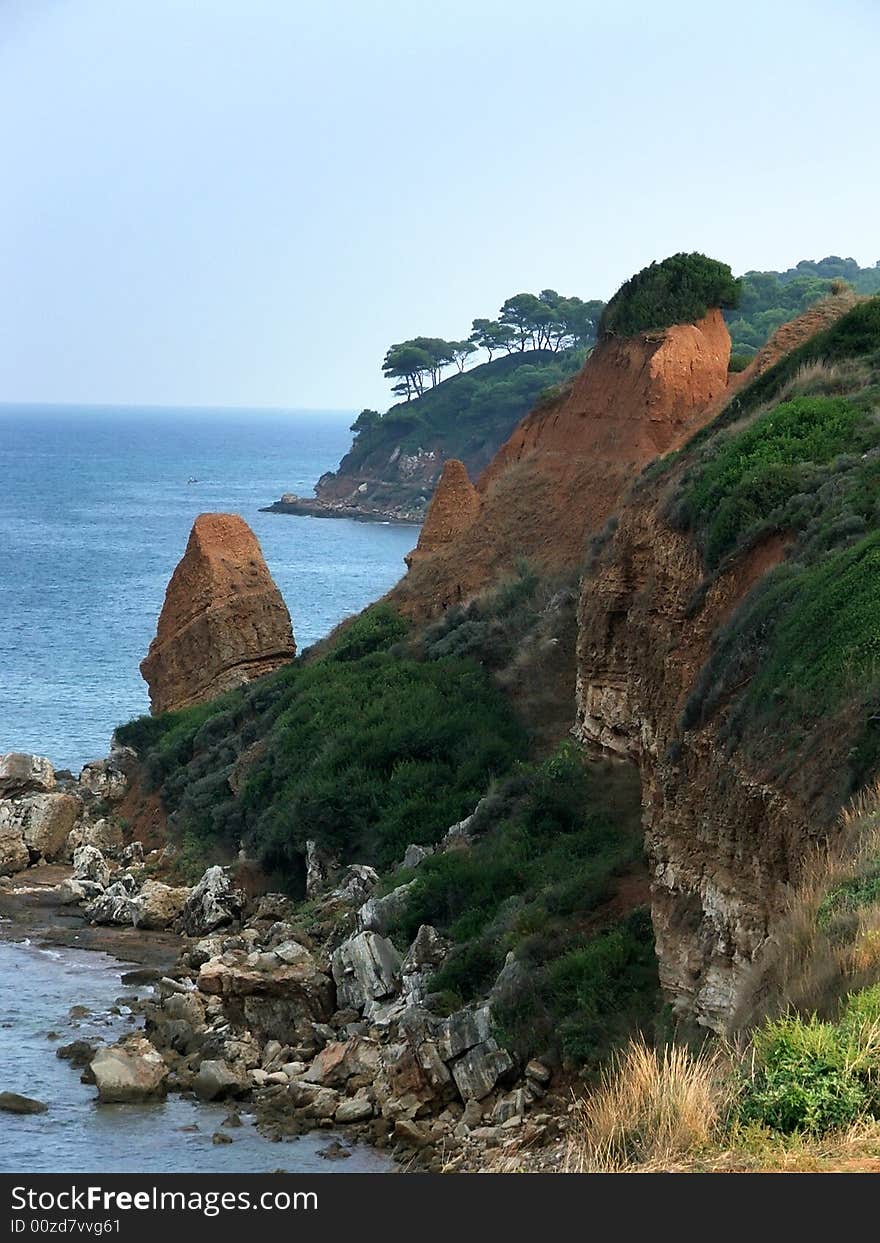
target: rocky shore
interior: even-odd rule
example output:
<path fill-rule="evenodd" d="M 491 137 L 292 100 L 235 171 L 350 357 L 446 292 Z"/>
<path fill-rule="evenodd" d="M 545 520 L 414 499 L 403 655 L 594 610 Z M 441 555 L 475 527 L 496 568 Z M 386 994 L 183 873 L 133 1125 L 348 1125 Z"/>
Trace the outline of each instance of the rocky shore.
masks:
<path fill-rule="evenodd" d="M 380 522 L 407 525 L 418 525 L 423 521 L 428 500 L 418 504 L 405 503 L 388 507 L 381 507 L 370 504 L 366 499 L 360 500 L 357 495 L 339 500 L 329 500 L 316 497 L 302 497 L 289 492 L 272 504 L 261 508 L 260 512 L 289 514 L 322 518 L 345 518 L 360 522 Z"/>
<path fill-rule="evenodd" d="M 422 926 L 409 946 L 397 946 L 387 932 L 408 886 L 380 895 L 378 873 L 364 864 L 341 868 L 311 849 L 305 903 L 274 892 L 249 899 L 236 882 L 235 869 L 211 866 L 194 887 L 173 882 L 173 848 L 149 851 L 128 837 L 113 810 L 125 796 L 136 757 L 119 749 L 78 775 L 56 774 L 41 756 L 0 756 L 0 914 L 12 922 L 6 928 L 147 964 L 153 994 L 139 1003 L 143 1026 L 110 1046 L 76 1050 L 76 1060 L 103 1101 L 132 1103 L 179 1092 L 209 1101 L 250 1109 L 264 1133 L 278 1139 L 316 1129 L 335 1130 L 387 1150 L 406 1168 L 476 1170 L 535 1162 L 554 1169 L 560 1162 L 568 1095 L 554 1068 L 534 1058 L 524 1065 L 498 1041 L 492 1013 L 517 967 L 509 962 L 484 1001 L 447 1014 L 428 981 L 449 947 L 433 927 Z M 468 849 L 470 821 L 453 826 L 436 849 Z M 413 845 L 403 862 L 416 869 L 428 852 Z"/>

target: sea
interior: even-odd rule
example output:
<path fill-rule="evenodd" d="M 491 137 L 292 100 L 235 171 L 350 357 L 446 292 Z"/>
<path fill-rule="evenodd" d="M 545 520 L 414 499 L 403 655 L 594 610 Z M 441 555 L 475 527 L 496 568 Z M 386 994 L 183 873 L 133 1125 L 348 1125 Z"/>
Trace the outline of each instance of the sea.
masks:
<path fill-rule="evenodd" d="M 87 760 L 105 755 L 115 726 L 148 711 L 147 692 L 137 669 L 153 635 L 169 577 L 183 553 L 194 518 L 202 511 L 239 513 L 257 533 L 268 565 L 290 611 L 300 651 L 389 588 L 403 572 L 403 557 L 417 539 L 415 527 L 260 513 L 260 509 L 288 491 L 309 494 L 319 475 L 335 467 L 350 444 L 352 412 L 36 407 L 0 407 L 0 753 L 16 749 L 48 756 L 57 768 L 77 771 Z M 319 1132 L 275 1145 L 259 1135 L 245 1112 L 241 1128 L 224 1125 L 228 1107 L 195 1104 L 180 1097 L 138 1106 L 97 1105 L 94 1090 L 54 1051 L 66 1041 L 89 1036 L 111 1041 L 130 1026 L 121 977 L 126 965 L 102 954 L 33 944 L 0 927 L 0 1084 L 0 1089 L 43 1099 L 49 1110 L 32 1116 L 0 1115 L 0 1172 L 233 1172 L 386 1170 L 388 1158 L 364 1146 L 349 1145 L 345 1161 L 325 1161 L 321 1154 L 331 1137 Z M 233 1143 L 214 1144 L 217 1130 L 226 1132 Z"/>
<path fill-rule="evenodd" d="M 336 466 L 350 444 L 353 411 L 55 407 L 0 406 L 0 753 L 15 750 L 47 755 L 58 768 L 77 771 L 86 761 L 106 755 L 114 727 L 148 711 L 148 696 L 137 668 L 153 637 L 169 577 L 183 553 L 194 518 L 207 510 L 239 513 L 256 533 L 271 572 L 289 608 L 299 651 L 309 646 L 342 620 L 385 592 L 404 572 L 403 557 L 417 542 L 416 527 L 259 512 L 287 491 L 309 495 L 318 476 Z"/>
<path fill-rule="evenodd" d="M 47 1111 L 30 1115 L 0 1114 L 0 1173 L 159 1173 L 386 1172 L 391 1164 L 386 1154 L 341 1136 L 345 1158 L 333 1160 L 322 1155 L 335 1137 L 332 1132 L 317 1131 L 277 1143 L 260 1134 L 246 1105 L 238 1107 L 241 1125 L 230 1125 L 231 1104 L 202 1104 L 178 1095 L 142 1104 L 98 1104 L 95 1087 L 81 1082 L 81 1072 L 56 1055 L 59 1048 L 77 1039 L 109 1044 L 136 1028 L 129 1004 L 133 990 L 122 985 L 121 975 L 131 967 L 99 952 L 34 945 L 28 940 L 4 941 L 0 926 L 0 980 L 4 981 L 0 1022 L 0 1089 L 39 1099 Z M 232 1142 L 216 1143 L 213 1136 L 220 1132 Z"/>

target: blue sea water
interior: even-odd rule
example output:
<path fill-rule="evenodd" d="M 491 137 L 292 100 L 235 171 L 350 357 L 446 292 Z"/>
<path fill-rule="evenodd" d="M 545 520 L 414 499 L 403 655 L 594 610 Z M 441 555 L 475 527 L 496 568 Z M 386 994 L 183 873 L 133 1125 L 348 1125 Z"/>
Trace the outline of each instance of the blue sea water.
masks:
<path fill-rule="evenodd" d="M 15 987 L 5 989 L 0 1020 L 0 1089 L 42 1099 L 49 1110 L 35 1115 L 0 1114 L 0 1173 L 267 1173 L 282 1169 L 291 1172 L 385 1172 L 390 1164 L 385 1154 L 345 1140 L 349 1158 L 335 1163 L 320 1156 L 332 1136 L 319 1130 L 282 1143 L 273 1143 L 258 1133 L 245 1106 L 241 1128 L 224 1125 L 230 1106 L 201 1104 L 173 1094 L 165 1100 L 143 1104 L 99 1105 L 94 1087 L 81 1083 L 80 1072 L 55 1056 L 57 1047 L 79 1038 L 109 1044 L 134 1027 L 123 1015 L 113 1015 L 114 1001 L 131 993 L 119 980 L 127 965 L 100 953 L 4 941 L 0 936 L 0 979 L 17 981 Z M 215 1146 L 211 1138 L 219 1129 L 234 1142 Z M 80 1019 L 69 1014 L 74 1006 L 85 1006 L 89 1013 Z"/>
<path fill-rule="evenodd" d="M 182 554 L 193 520 L 202 511 L 238 512 L 256 531 L 269 567 L 289 607 L 300 651 L 326 633 L 334 624 L 386 591 L 403 573 L 403 556 L 417 541 L 413 527 L 259 513 L 284 492 L 308 493 L 321 473 L 335 467 L 350 443 L 351 412 L 135 409 L 35 408 L 0 407 L 0 751 L 23 750 L 48 755 L 56 767 L 76 769 L 86 761 L 106 754 L 113 727 L 148 710 L 148 698 L 137 668 L 152 638 L 169 577 Z"/>

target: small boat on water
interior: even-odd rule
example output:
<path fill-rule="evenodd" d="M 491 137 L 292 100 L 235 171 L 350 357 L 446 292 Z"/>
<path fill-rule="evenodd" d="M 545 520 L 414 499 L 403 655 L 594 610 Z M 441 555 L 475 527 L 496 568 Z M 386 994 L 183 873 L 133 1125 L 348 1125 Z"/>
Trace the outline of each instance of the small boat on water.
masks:
<path fill-rule="evenodd" d="M 201 481 L 196 477 L 192 476 L 187 479 L 187 484 L 195 484 Z"/>

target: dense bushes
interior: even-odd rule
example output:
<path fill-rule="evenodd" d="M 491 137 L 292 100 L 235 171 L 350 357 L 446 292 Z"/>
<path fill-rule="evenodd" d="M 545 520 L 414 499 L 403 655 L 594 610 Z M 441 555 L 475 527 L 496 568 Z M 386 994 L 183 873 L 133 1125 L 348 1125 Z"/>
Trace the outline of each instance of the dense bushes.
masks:
<path fill-rule="evenodd" d="M 752 1035 L 752 1059 L 747 1065 L 739 1112 L 742 1122 L 760 1124 L 783 1133 L 804 1132 L 820 1134 L 843 1129 L 868 1116 L 877 1116 L 880 1106 L 880 985 L 849 996 L 836 1022 L 824 1022 L 813 1016 L 805 1018 L 795 1015 L 768 1022 Z"/>
<path fill-rule="evenodd" d="M 510 663 L 526 635 L 535 625 L 536 616 L 552 597 L 555 587 L 538 575 L 529 564 L 522 562 L 514 576 L 464 605 L 452 606 L 436 621 L 426 627 L 422 639 L 422 649 L 427 659 L 432 660 L 453 656 L 473 658 L 492 670 L 499 670 Z"/>
<path fill-rule="evenodd" d="M 526 767 L 498 786 L 479 814 L 486 826 L 472 850 L 447 852 L 425 861 L 414 876 L 407 907 L 396 929 L 402 942 L 410 939 L 422 923 L 435 925 L 454 940 L 453 952 L 432 982 L 436 990 L 453 994 L 459 1004 L 481 994 L 491 985 L 511 950 L 522 967 L 521 986 L 498 1009 L 506 1040 L 514 1047 L 534 1050 L 536 1038 L 556 1046 L 575 1061 L 591 1061 L 639 1021 L 650 1022 L 657 1005 L 657 974 L 650 922 L 645 911 L 617 920 L 599 912 L 615 891 L 617 876 L 632 868 L 642 851 L 638 824 L 610 818 L 597 799 L 596 778 L 573 747 L 565 745 L 542 764 Z"/>
<path fill-rule="evenodd" d="M 189 839 L 235 847 L 241 839 L 266 866 L 297 877 L 307 837 L 344 858 L 391 864 L 411 841 L 429 843 L 472 809 L 493 776 L 504 774 L 525 751 L 525 737 L 490 678 L 472 662 L 450 658 L 426 664 L 386 650 L 403 635 L 400 620 L 385 608 L 370 610 L 342 633 L 338 647 L 323 659 L 307 664 L 300 662 L 208 705 L 156 719 L 133 722 L 118 732 L 121 741 L 141 751 L 149 779 L 160 789 L 178 830 Z"/>
<path fill-rule="evenodd" d="M 626 281 L 605 308 L 600 323 L 600 336 L 632 336 L 640 332 L 657 331 L 678 323 L 694 323 L 703 317 L 711 307 L 735 307 L 740 295 L 739 282 L 734 279 L 729 266 L 697 253 L 679 253 L 659 263 L 653 263 Z"/>

